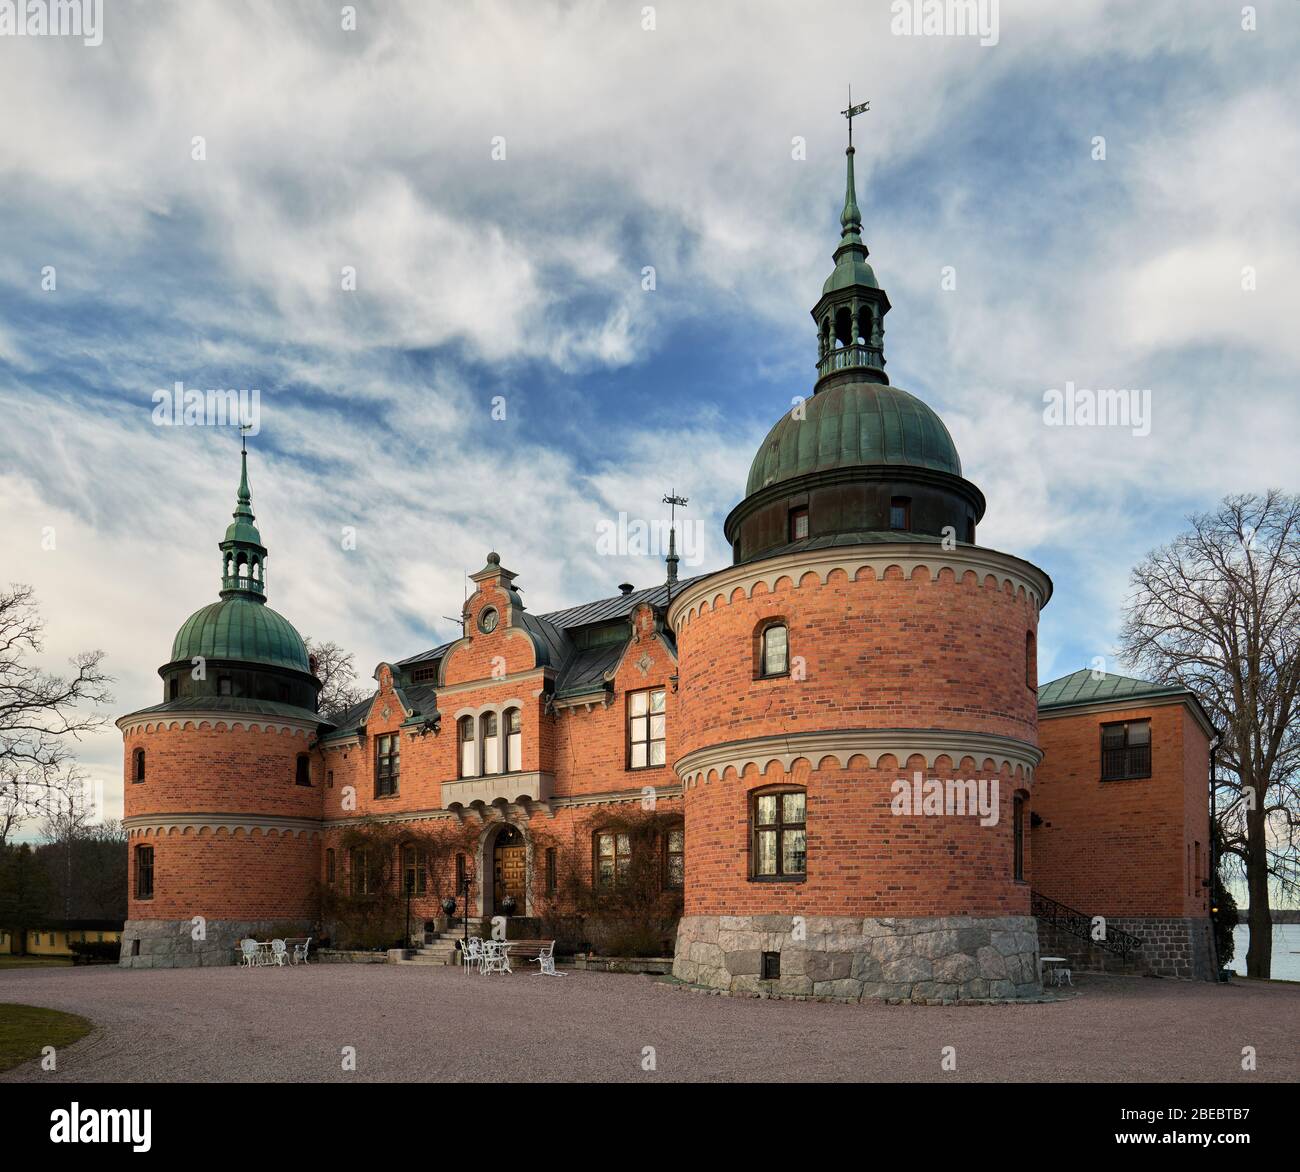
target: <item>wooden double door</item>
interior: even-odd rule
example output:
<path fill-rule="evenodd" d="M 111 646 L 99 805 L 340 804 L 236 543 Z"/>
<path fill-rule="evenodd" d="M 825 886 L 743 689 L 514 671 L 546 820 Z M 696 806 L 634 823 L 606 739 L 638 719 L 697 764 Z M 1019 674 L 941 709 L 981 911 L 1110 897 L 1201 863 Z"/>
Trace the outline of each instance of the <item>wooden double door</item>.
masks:
<path fill-rule="evenodd" d="M 493 914 L 507 914 L 503 904 L 508 896 L 514 898 L 514 905 L 510 914 L 524 915 L 526 907 L 526 846 L 521 832 L 513 826 L 505 826 L 497 837 L 493 849 Z"/>

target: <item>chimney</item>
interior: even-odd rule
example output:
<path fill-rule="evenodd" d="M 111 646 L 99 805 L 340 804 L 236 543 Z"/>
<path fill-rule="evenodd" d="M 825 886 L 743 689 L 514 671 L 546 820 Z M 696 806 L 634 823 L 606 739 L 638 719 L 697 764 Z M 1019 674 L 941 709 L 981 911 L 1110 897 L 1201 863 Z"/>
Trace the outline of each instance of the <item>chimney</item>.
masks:
<path fill-rule="evenodd" d="M 626 596 L 631 594 L 634 588 L 633 584 L 626 582 L 619 584 L 619 589 L 622 595 Z"/>

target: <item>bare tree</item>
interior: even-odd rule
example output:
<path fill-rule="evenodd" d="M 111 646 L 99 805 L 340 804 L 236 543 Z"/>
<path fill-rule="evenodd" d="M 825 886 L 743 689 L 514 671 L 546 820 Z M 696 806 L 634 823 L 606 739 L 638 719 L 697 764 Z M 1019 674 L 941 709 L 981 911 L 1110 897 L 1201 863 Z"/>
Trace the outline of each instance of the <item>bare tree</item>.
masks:
<path fill-rule="evenodd" d="M 1300 497 L 1270 491 L 1263 495 L 1229 495 L 1214 512 L 1189 517 L 1191 529 L 1148 555 L 1131 573 L 1132 590 L 1120 644 L 1123 659 L 1160 681 L 1182 683 L 1197 695 L 1222 733 L 1217 804 L 1221 850 L 1239 865 L 1248 887 L 1250 936 L 1246 972 L 1253 977 L 1269 977 L 1271 966 L 1270 882 L 1283 897 L 1300 889 L 1297 831 L 1300 827 L 1300 715 Z"/>
<path fill-rule="evenodd" d="M 22 820 L 52 812 L 66 803 L 66 794 L 80 787 L 68 741 L 100 727 L 105 718 L 84 711 L 81 705 L 111 702 L 110 678 L 101 671 L 102 651 L 82 652 L 70 661 L 75 674 L 63 676 L 44 671 L 27 659 L 42 650 L 44 627 L 30 586 L 13 585 L 0 593 L 0 825 L 1 843 Z"/>
<path fill-rule="evenodd" d="M 325 717 L 332 717 L 364 699 L 370 692 L 357 686 L 353 653 L 344 651 L 337 643 L 331 641 L 317 643 L 308 636 L 304 641 L 308 651 L 313 673 L 323 683 L 318 699 L 318 712 Z"/>

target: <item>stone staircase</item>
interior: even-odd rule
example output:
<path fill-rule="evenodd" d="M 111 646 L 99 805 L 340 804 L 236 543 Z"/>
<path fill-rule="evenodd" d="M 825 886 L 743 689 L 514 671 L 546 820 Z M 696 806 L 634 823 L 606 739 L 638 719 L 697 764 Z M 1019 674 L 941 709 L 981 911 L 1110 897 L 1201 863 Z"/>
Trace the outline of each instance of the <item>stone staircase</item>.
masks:
<path fill-rule="evenodd" d="M 458 942 L 462 939 L 464 932 L 463 921 L 457 923 L 444 932 L 435 934 L 426 934 L 424 944 L 418 948 L 407 950 L 404 957 L 394 962 L 400 964 L 437 965 L 459 965 Z M 469 935 L 481 935 L 482 919 L 471 917 L 469 921 Z"/>

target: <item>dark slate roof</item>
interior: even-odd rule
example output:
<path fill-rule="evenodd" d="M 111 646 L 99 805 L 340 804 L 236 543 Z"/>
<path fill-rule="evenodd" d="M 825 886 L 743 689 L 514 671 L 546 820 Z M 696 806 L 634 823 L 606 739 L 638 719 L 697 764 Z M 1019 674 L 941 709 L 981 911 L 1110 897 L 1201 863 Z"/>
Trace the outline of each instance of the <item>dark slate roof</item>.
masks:
<path fill-rule="evenodd" d="M 130 713 L 132 717 L 144 715 L 165 715 L 173 713 L 210 712 L 272 717 L 279 716 L 310 720 L 323 724 L 331 723 L 319 714 L 301 707 L 273 701 L 231 696 L 194 696 L 174 699 Z"/>
<path fill-rule="evenodd" d="M 1038 695 L 1039 710 L 1109 701 L 1132 700 L 1181 694 L 1192 695 L 1188 688 L 1178 684 L 1158 684 L 1130 677 L 1106 673 L 1095 679 L 1091 669 L 1082 669 L 1040 687 Z"/>
<path fill-rule="evenodd" d="M 533 616 L 529 612 L 520 610 L 515 616 L 520 625 L 530 636 L 537 650 L 537 666 L 561 667 L 572 655 L 574 650 L 573 642 L 560 627 L 547 620 L 545 616 Z"/>
<path fill-rule="evenodd" d="M 429 650 L 396 662 L 397 667 L 407 667 L 426 662 L 434 662 L 441 658 L 456 641 L 452 641 L 438 646 Z"/>
<path fill-rule="evenodd" d="M 668 594 L 667 583 L 653 587 L 538 616 L 560 629 L 570 629 L 628 617 L 637 606 L 646 603 L 662 608 L 667 604 Z M 700 575 L 695 577 L 680 580 L 673 588 L 674 598 L 691 584 L 709 575 Z"/>
<path fill-rule="evenodd" d="M 619 642 L 599 646 L 578 652 L 569 662 L 557 680 L 556 691 L 557 698 L 590 693 L 605 688 L 604 673 L 614 670 L 625 648 L 625 643 Z"/>

